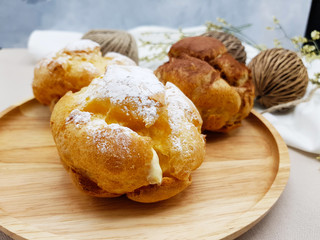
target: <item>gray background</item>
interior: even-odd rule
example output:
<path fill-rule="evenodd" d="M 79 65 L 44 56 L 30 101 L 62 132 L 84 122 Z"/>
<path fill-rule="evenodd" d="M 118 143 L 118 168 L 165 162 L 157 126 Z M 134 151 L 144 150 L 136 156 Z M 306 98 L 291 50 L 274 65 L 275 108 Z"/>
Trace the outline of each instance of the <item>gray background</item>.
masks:
<path fill-rule="evenodd" d="M 76 31 L 84 33 L 91 29 L 118 29 L 127 30 L 142 25 L 157 25 L 177 28 L 202 25 L 208 21 L 216 21 L 217 16 L 223 18 L 234 26 L 250 23 L 251 27 L 245 30 L 245 34 L 257 42 L 272 47 L 274 38 L 282 38 L 281 32 L 268 31 L 265 27 L 273 25 L 272 16 L 276 16 L 290 37 L 304 35 L 311 3 L 311 0 L 229 0 L 106 0 L 0 0 L 0 47 L 4 48 L 19 47 L 27 47 L 28 37 L 33 30 L 61 30 Z"/>

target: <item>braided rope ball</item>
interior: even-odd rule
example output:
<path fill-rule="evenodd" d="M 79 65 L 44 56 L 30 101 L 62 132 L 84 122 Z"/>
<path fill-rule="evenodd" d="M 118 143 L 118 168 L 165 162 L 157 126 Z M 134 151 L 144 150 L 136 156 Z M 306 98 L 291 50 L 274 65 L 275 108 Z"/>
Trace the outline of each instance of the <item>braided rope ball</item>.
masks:
<path fill-rule="evenodd" d="M 251 61 L 248 66 L 252 73 L 252 77 L 256 91 L 256 101 L 263 106 L 268 108 L 274 106 L 284 103 L 287 103 L 302 98 L 305 94 L 308 83 L 308 75 L 307 70 L 299 56 L 293 51 L 281 48 L 273 48 L 261 52 L 255 57 Z"/>
<path fill-rule="evenodd" d="M 126 56 L 130 58 L 136 62 L 138 64 L 139 60 L 138 55 L 138 48 L 135 40 L 133 36 L 129 33 L 124 31 L 116 30 L 90 30 L 90 31 L 84 34 L 82 38 L 85 39 L 89 39 L 96 42 L 100 44 L 100 48 L 103 55 L 104 55 L 108 52 L 117 52 Z"/>
<path fill-rule="evenodd" d="M 216 31 L 211 31 L 204 33 L 203 36 L 207 36 L 215 38 L 222 42 L 225 46 L 230 54 L 238 61 L 245 64 L 246 60 L 246 54 L 245 49 L 240 40 L 234 36 L 230 34 L 224 32 Z"/>

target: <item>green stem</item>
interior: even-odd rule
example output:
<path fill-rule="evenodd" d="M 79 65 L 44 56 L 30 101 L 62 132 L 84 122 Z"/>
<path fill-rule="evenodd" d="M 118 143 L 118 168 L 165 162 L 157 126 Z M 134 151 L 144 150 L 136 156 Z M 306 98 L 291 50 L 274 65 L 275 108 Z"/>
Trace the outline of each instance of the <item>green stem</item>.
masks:
<path fill-rule="evenodd" d="M 235 35 L 248 44 L 254 47 L 259 48 L 257 43 L 253 40 L 244 34 L 243 34 L 241 30 L 238 29 L 238 27 L 233 27 L 235 26 L 230 25 L 230 27 L 224 27 L 222 28 L 228 32 L 233 33 L 235 34 L 233 35 Z"/>
<path fill-rule="evenodd" d="M 312 40 L 312 42 L 314 45 L 316 49 L 317 53 L 315 54 L 320 54 L 320 52 L 317 42 L 314 40 Z"/>
<path fill-rule="evenodd" d="M 277 25 L 284 35 L 286 39 L 287 38 L 289 41 L 290 39 L 290 38 L 286 32 L 279 23 L 278 25 L 277 23 Z"/>

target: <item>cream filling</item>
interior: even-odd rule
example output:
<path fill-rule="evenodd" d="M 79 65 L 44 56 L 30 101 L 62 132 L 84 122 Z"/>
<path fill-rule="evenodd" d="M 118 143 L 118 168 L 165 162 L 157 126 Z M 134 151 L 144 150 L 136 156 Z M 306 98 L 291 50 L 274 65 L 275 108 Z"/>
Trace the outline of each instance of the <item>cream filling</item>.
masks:
<path fill-rule="evenodd" d="M 153 157 L 151 161 L 151 164 L 149 172 L 147 179 L 150 184 L 156 184 L 160 185 L 162 181 L 162 170 L 159 163 L 159 159 L 157 154 L 155 150 L 152 147 Z"/>

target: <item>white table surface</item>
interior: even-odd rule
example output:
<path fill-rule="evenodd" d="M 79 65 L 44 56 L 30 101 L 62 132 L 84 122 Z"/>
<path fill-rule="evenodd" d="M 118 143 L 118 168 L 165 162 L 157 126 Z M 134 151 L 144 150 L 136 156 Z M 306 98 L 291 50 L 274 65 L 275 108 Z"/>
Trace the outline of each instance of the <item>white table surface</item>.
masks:
<path fill-rule="evenodd" d="M 283 193 L 277 202 L 270 211 L 259 223 L 238 239 L 245 240 L 257 239 L 262 240 L 276 239 L 303 240 L 320 240 L 320 161 L 316 160 L 316 155 L 289 148 L 289 152 L 291 164 L 291 169 L 289 181 Z M 33 96 L 31 86 L 33 75 L 33 68 L 35 63 L 31 56 L 26 49 L 2 49 L 0 52 L 0 112 L 12 105 L 17 105 Z M 0 231 L 0 240 L 12 239 Z M 1 188 L 0 190 L 0 198 L 1 196 Z"/>

